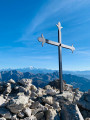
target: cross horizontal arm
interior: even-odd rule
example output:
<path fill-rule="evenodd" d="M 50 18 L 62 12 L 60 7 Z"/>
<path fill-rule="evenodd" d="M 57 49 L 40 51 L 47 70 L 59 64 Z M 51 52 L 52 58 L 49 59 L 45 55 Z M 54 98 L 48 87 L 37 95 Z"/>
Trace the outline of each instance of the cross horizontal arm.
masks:
<path fill-rule="evenodd" d="M 72 52 L 76 49 L 72 46 L 74 45 L 70 46 L 66 45 L 58 43 L 59 42 L 55 42 L 44 38 L 43 34 L 42 33 L 41 37 L 38 38 L 38 41 L 41 42 L 42 42 L 42 47 L 44 44 L 45 43 L 46 43 L 57 46 L 60 46 L 64 48 L 72 50 Z"/>
<path fill-rule="evenodd" d="M 47 39 L 45 39 L 45 42 L 52 45 L 59 46 L 61 44 Z"/>
<path fill-rule="evenodd" d="M 61 44 L 61 47 L 72 50 L 72 52 L 76 49 L 72 46 L 74 45 L 70 46 L 62 44 Z"/>

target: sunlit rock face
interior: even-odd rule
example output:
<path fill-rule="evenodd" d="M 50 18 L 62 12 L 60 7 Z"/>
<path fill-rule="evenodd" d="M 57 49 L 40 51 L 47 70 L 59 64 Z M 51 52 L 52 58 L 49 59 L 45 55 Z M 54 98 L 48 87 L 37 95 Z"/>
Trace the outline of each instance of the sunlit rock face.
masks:
<path fill-rule="evenodd" d="M 64 88 L 63 94 L 60 94 L 60 92 L 57 86 L 58 82 L 57 81 L 53 81 L 53 83 L 51 83 L 43 88 L 38 88 L 34 85 L 32 84 L 32 80 L 30 79 L 25 79 L 22 79 L 17 82 L 16 82 L 12 79 L 10 79 L 7 83 L 3 84 L 0 84 L 0 120 L 9 120 L 7 119 L 16 120 L 61 120 L 82 120 L 86 119 L 86 120 L 90 118 L 90 91 L 84 93 L 80 91 L 78 90 L 80 89 L 73 89 L 73 86 L 64 82 L 63 86 Z M 54 85 L 55 83 L 55 87 Z M 5 86 L 7 87 L 4 87 Z"/>

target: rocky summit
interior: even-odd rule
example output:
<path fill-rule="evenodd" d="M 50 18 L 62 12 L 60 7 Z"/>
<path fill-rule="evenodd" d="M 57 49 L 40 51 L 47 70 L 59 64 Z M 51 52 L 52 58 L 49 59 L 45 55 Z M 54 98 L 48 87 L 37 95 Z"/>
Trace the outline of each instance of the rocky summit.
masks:
<path fill-rule="evenodd" d="M 32 80 L 30 79 L 23 79 L 19 80 L 16 82 L 12 79 L 8 80 L 10 81 L 0 83 L 0 120 L 90 120 L 90 90 L 87 91 L 89 92 L 82 92 L 78 90 L 80 89 L 74 89 L 73 86 L 64 82 L 63 81 L 64 85 L 63 86 L 64 90 L 63 94 L 60 94 L 59 87 L 59 86 L 57 87 L 56 83 L 59 85 L 58 82 L 59 81 L 53 81 L 55 82 L 51 83 L 43 88 L 38 88 L 34 85 L 32 84 Z"/>

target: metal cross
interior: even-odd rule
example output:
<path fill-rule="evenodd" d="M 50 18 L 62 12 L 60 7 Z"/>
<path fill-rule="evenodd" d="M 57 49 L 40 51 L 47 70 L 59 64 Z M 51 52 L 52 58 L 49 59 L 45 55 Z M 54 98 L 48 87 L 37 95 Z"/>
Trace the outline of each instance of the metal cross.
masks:
<path fill-rule="evenodd" d="M 45 44 L 43 43 L 47 43 L 53 45 L 58 46 L 58 50 L 59 62 L 59 73 L 60 87 L 60 94 L 64 93 L 63 92 L 63 86 L 62 73 L 62 47 L 68 49 L 72 50 L 72 54 L 75 49 L 72 44 L 72 46 L 65 45 L 61 43 L 61 30 L 63 27 L 62 28 L 60 23 L 59 21 L 57 25 L 56 25 L 58 28 L 58 42 L 55 42 L 44 38 L 43 34 L 41 35 L 42 36 L 37 39 L 39 40 L 37 41 L 42 42 L 42 46 Z"/>

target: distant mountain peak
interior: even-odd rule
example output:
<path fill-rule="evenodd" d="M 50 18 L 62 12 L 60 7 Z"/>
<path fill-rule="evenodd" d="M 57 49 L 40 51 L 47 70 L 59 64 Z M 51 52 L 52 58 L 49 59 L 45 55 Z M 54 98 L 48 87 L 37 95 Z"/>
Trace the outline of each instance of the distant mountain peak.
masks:
<path fill-rule="evenodd" d="M 31 70 L 36 69 L 35 67 L 31 66 L 29 67 Z"/>

